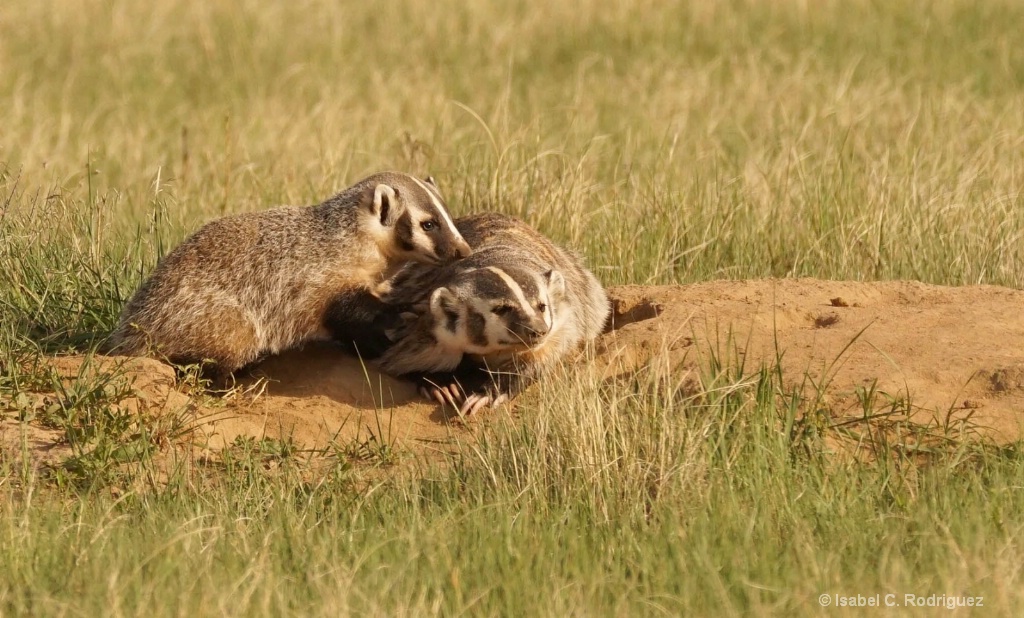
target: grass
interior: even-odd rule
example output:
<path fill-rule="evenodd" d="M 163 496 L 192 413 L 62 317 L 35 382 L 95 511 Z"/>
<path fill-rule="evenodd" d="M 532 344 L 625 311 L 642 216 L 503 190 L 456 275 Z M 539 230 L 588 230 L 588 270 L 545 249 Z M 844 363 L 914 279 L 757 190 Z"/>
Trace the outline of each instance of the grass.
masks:
<path fill-rule="evenodd" d="M 707 395 L 695 398 L 679 391 L 673 373 L 641 372 L 629 383 L 604 390 L 584 377 L 563 376 L 534 395 L 535 411 L 493 426 L 478 446 L 466 448 L 448 469 L 427 468 L 364 485 L 343 461 L 310 479 L 293 446 L 241 441 L 213 470 L 182 469 L 163 487 L 111 497 L 104 484 L 71 496 L 12 472 L 3 506 L 1 563 L 9 577 L 0 593 L 8 613 L 124 613 L 128 614 L 429 613 L 539 614 L 604 613 L 786 613 L 813 608 L 819 593 L 862 594 L 884 592 L 984 596 L 989 607 L 1008 614 L 1019 604 L 1019 554 L 1024 528 L 1018 517 L 1024 498 L 1018 487 L 1024 461 L 1017 447 L 1000 450 L 965 443 L 941 452 L 924 466 L 901 454 L 868 462 L 823 457 L 822 437 L 778 431 L 784 411 L 771 373 L 721 377 Z"/>
<path fill-rule="evenodd" d="M 1024 49 L 1018 43 L 1024 8 L 1008 0 L 782 1 L 503 3 L 244 2 L 44 0 L 0 5 L 0 202 L 0 417 L 42 416 L 78 450 L 60 474 L 43 475 L 11 457 L 0 458 L 0 613 L 5 615 L 268 614 L 852 614 L 818 607 L 818 594 L 982 594 L 988 612 L 1015 616 L 1021 609 L 1024 462 L 1019 445 L 997 448 L 953 439 L 925 452 L 882 445 L 872 457 L 848 461 L 827 453 L 852 430 L 816 422 L 813 409 L 786 392 L 772 367 L 741 367 L 727 355 L 704 358 L 706 392 L 696 397 L 656 367 L 610 387 L 568 374 L 540 386 L 515 418 L 497 422 L 446 467 L 420 462 L 365 474 L 376 452 L 399 458 L 382 442 L 340 448 L 319 462 L 290 442 L 240 441 L 219 461 L 195 460 L 165 445 L 178 426 L 154 429 L 117 411 L 117 376 L 96 375 L 56 387 L 41 360 L 64 351 L 88 351 L 111 330 L 122 304 L 162 254 L 201 223 L 222 214 L 322 199 L 369 172 L 388 167 L 435 175 L 456 213 L 490 209 L 516 214 L 582 252 L 605 283 L 684 283 L 717 278 L 796 276 L 864 280 L 907 278 L 950 285 L 985 283 L 1024 288 Z M 865 414 L 911 403 L 879 400 L 865 389 Z M 45 405 L 33 394 L 58 391 Z"/>

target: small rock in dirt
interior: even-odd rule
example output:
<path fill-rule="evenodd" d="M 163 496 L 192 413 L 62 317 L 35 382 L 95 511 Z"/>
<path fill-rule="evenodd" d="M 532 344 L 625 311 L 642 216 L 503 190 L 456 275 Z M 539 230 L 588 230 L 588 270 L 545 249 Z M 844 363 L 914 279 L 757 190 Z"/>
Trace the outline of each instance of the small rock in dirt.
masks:
<path fill-rule="evenodd" d="M 849 303 L 841 297 L 837 297 L 830 299 L 831 306 L 836 307 L 850 307 Z"/>

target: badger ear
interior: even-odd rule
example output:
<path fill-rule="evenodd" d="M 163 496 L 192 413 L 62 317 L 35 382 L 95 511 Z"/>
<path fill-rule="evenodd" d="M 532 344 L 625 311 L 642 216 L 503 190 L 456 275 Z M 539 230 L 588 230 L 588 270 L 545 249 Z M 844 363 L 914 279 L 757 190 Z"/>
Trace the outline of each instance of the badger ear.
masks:
<path fill-rule="evenodd" d="M 565 293 L 565 283 L 563 275 L 557 270 L 550 270 L 545 274 L 545 278 L 548 282 L 549 296 L 554 299 L 559 299 L 563 297 Z"/>
<path fill-rule="evenodd" d="M 440 287 L 433 291 L 430 298 L 430 307 L 433 314 L 437 315 L 458 313 L 458 299 L 448 288 Z"/>
<path fill-rule="evenodd" d="M 428 176 L 423 180 L 427 183 L 437 189 L 437 185 L 435 180 L 433 176 Z"/>
<path fill-rule="evenodd" d="M 382 183 L 375 186 L 371 213 L 379 220 L 381 226 L 392 226 L 402 213 L 403 207 L 399 199 L 399 194 L 398 190 L 386 184 Z"/>

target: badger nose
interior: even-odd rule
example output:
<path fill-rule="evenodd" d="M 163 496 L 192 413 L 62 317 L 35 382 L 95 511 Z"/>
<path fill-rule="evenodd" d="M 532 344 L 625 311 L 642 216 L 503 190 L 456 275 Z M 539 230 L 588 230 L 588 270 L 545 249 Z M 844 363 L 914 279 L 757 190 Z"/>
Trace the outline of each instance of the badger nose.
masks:
<path fill-rule="evenodd" d="M 548 333 L 549 329 L 545 323 L 540 322 L 532 325 L 522 325 L 521 334 L 523 340 L 530 343 L 538 341 Z"/>
<path fill-rule="evenodd" d="M 472 249 L 468 243 L 463 239 L 459 239 L 456 245 L 456 252 L 457 254 L 455 259 L 465 258 L 472 254 Z"/>

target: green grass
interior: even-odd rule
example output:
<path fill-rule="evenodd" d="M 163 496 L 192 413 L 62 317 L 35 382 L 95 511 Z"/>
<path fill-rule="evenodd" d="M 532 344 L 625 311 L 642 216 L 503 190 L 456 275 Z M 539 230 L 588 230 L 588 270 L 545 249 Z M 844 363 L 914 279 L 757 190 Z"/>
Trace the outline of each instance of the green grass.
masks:
<path fill-rule="evenodd" d="M 565 377 L 536 395 L 534 411 L 493 427 L 482 444 L 465 449 L 450 469 L 426 468 L 366 485 L 342 462 L 310 480 L 303 477 L 303 456 L 285 449 L 244 443 L 213 470 L 186 467 L 173 474 L 169 484 L 112 498 L 104 486 L 70 496 L 10 471 L 0 528 L 0 563 L 6 576 L 0 596 L 7 613 L 157 614 L 380 613 L 586 614 L 785 613 L 815 608 L 818 594 L 912 593 L 984 596 L 988 607 L 1009 615 L 1020 606 L 1020 551 L 1024 538 L 1022 478 L 1024 458 L 1017 447 L 1002 450 L 966 445 L 938 452 L 925 464 L 898 455 L 864 463 L 823 456 L 821 439 L 777 430 L 784 412 L 770 372 L 739 379 L 723 375 L 722 386 L 697 400 L 683 395 L 666 375 L 638 376 L 633 383 L 604 390 L 586 380 Z"/>
<path fill-rule="evenodd" d="M 14 419 L 29 407 L 80 444 L 79 467 L 41 476 L 10 458 L 0 461 L 0 614 L 354 614 L 843 614 L 817 607 L 819 593 L 982 594 L 990 612 L 1016 616 L 1024 606 L 1022 457 L 1019 445 L 999 449 L 958 442 L 927 454 L 886 447 L 860 462 L 826 454 L 839 431 L 818 426 L 784 390 L 772 369 L 705 363 L 720 387 L 699 398 L 684 396 L 669 377 L 654 373 L 609 387 L 566 375 L 526 400 L 518 417 L 486 429 L 482 444 L 463 448 L 454 465 L 375 471 L 343 451 L 314 470 L 293 444 L 239 443 L 223 461 L 157 464 L 151 453 L 166 440 L 114 412 L 102 377 L 85 380 L 39 410 L 20 396 L 53 384 L 37 360 L 61 351 L 89 349 L 112 328 L 120 307 L 159 257 L 191 230 L 221 214 L 320 200 L 377 168 L 434 174 L 456 213 L 490 209 L 516 214 L 582 252 L 605 283 L 684 283 L 715 278 L 794 276 L 865 280 L 905 278 L 952 285 L 987 283 L 1024 288 L 1024 48 L 1019 43 L 1024 7 L 1008 0 L 618 2 L 370 3 L 41 0 L 0 4 L 0 296 L 0 416 Z M 139 446 L 121 468 L 117 442 Z"/>

